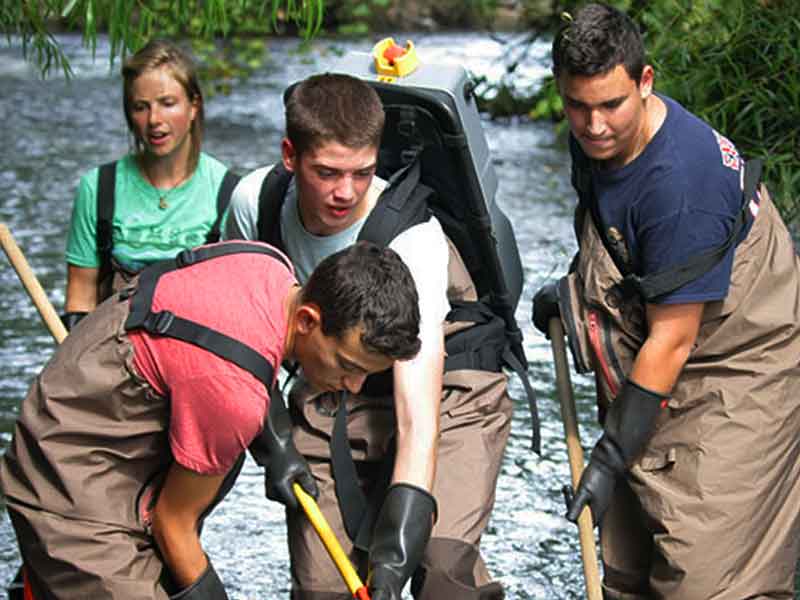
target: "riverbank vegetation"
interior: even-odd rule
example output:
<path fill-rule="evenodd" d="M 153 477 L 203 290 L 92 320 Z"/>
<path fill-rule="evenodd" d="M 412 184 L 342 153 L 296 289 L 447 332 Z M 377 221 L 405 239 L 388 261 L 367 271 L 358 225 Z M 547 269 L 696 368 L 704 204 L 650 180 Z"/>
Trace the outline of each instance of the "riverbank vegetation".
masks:
<path fill-rule="evenodd" d="M 529 85 L 519 86 L 515 69 L 529 54 L 525 51 L 538 41 L 548 40 L 560 25 L 563 12 L 575 11 L 583 2 L 565 0 L 152 0 L 133 3 L 116 0 L 9 0 L 0 11 L 0 32 L 21 37 L 26 54 L 41 68 L 43 74 L 59 69 L 69 74 L 69 62 L 61 52 L 53 30 L 82 30 L 85 43 L 93 48 L 99 31 L 107 32 L 112 59 L 136 49 L 153 35 L 191 38 L 213 88 L 225 91 L 263 64 L 267 36 L 285 33 L 309 38 L 316 34 L 365 36 L 382 31 L 481 28 L 491 35 L 496 31 L 513 29 L 523 34 L 510 36 L 506 77 L 482 85 L 481 107 L 494 118 L 522 114 L 537 119 L 564 120 L 551 77 Z M 765 177 L 786 221 L 800 227 L 800 84 L 800 2 L 792 0 L 611 0 L 612 4 L 629 12 L 641 25 L 657 76 L 656 88 L 678 100 L 734 141 L 745 156 L 765 159 Z"/>
<path fill-rule="evenodd" d="M 765 162 L 765 177 L 775 202 L 787 222 L 793 226 L 796 237 L 800 226 L 800 73 L 800 2 L 793 0 L 660 0 L 653 1 L 630 0 L 611 2 L 633 15 L 644 31 L 650 60 L 656 71 L 656 89 L 679 101 L 733 141 L 745 156 L 762 158 Z M 535 118 L 563 119 L 560 105 L 551 77 L 529 93 L 524 104 L 518 97 L 513 100 L 526 105 L 527 112 Z M 569 10 L 579 3 L 569 2 L 563 7 Z"/>

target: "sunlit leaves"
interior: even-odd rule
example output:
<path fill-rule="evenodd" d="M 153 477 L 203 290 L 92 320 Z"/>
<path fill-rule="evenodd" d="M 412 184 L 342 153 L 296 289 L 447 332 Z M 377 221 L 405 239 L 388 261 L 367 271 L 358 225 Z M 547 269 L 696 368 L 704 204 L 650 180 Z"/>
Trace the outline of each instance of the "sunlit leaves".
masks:
<path fill-rule="evenodd" d="M 45 77 L 54 69 L 63 71 L 66 76 L 71 76 L 71 69 L 58 41 L 50 32 L 55 26 L 82 31 L 84 45 L 95 52 L 98 32 L 107 31 L 110 51 L 109 62 L 136 50 L 154 36 L 188 37 L 208 40 L 232 35 L 239 26 L 250 32 L 266 33 L 289 24 L 297 27 L 300 34 L 307 38 L 316 34 L 322 25 L 324 13 L 324 0 L 36 0 L 7 0 L 0 4 L 0 26 L 10 43 L 12 36 L 19 36 L 25 56 L 35 63 Z"/>

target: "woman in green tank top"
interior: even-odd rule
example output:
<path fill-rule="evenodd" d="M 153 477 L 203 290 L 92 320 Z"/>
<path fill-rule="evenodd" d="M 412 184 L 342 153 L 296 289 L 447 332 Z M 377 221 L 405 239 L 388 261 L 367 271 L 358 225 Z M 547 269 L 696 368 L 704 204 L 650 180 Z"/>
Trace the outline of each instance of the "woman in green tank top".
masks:
<path fill-rule="evenodd" d="M 227 171 L 223 164 L 201 151 L 204 120 L 203 97 L 194 65 L 189 55 L 167 40 L 153 40 L 128 59 L 122 67 L 124 112 L 133 141 L 132 152 L 114 163 L 91 170 L 81 178 L 73 209 L 67 244 L 67 284 L 64 321 L 68 329 L 146 265 L 173 256 L 183 249 L 214 241 L 213 231 L 218 231 L 218 195 Z"/>

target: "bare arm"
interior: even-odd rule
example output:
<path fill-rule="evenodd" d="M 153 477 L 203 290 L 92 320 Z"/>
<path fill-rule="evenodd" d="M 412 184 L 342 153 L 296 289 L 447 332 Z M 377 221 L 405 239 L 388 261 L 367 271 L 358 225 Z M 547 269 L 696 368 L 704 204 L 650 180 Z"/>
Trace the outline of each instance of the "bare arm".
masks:
<path fill-rule="evenodd" d="M 638 353 L 629 378 L 646 389 L 668 395 L 675 384 L 694 345 L 699 329 L 704 307 L 703 303 L 664 305 L 648 304 L 646 310 L 649 329 L 649 335 Z"/>
<path fill-rule="evenodd" d="M 154 509 L 152 527 L 156 542 L 167 566 L 175 582 L 182 588 L 188 587 L 203 574 L 208 565 L 205 554 L 201 546 L 197 528 L 199 517 L 214 499 L 225 475 L 213 476 L 198 475 L 174 462 L 170 469 Z"/>
<path fill-rule="evenodd" d="M 430 491 L 435 478 L 444 357 L 443 321 L 449 309 L 447 298 L 447 280 L 449 253 L 446 239 L 438 223 L 433 221 L 423 225 L 409 229 L 394 240 L 390 246 L 398 252 L 413 276 L 420 299 L 420 332 L 421 348 L 415 359 L 394 363 L 394 389 L 397 424 L 397 453 L 392 482 L 406 482 Z"/>
<path fill-rule="evenodd" d="M 439 336 L 424 340 L 419 354 L 413 360 L 397 362 L 394 367 L 395 408 L 397 421 L 397 454 L 392 482 L 407 482 L 430 491 L 435 477 L 437 448 L 439 433 L 439 418 L 442 388 L 442 377 L 444 358 L 443 336 L 440 329 Z"/>
<path fill-rule="evenodd" d="M 69 264 L 67 266 L 67 284 L 65 304 L 65 312 L 90 312 L 98 305 L 98 287 L 99 269 L 79 267 Z"/>

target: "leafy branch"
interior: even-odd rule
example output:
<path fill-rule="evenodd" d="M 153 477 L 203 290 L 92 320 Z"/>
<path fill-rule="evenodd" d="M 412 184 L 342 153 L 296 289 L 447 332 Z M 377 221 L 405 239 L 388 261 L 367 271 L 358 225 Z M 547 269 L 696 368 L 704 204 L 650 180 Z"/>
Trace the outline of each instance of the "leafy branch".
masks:
<path fill-rule="evenodd" d="M 155 35 L 183 36 L 208 40 L 233 34 L 238 26 L 260 33 L 279 30 L 287 24 L 294 26 L 305 39 L 313 37 L 323 24 L 325 0 L 10 0 L 0 4 L 0 30 L 5 31 L 9 46 L 16 35 L 20 39 L 24 57 L 37 65 L 44 78 L 54 70 L 63 72 L 69 78 L 72 74 L 70 63 L 53 31 L 59 30 L 81 30 L 83 45 L 96 54 L 98 32 L 107 31 L 109 45 L 109 61 L 112 66 L 115 59 L 136 51 Z"/>

